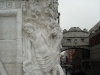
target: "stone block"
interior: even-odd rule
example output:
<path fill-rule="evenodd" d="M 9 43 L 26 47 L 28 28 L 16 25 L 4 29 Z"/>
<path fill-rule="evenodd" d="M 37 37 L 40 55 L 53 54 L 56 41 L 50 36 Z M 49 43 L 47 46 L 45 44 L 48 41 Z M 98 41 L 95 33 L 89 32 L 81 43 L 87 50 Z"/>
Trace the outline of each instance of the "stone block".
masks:
<path fill-rule="evenodd" d="M 8 75 L 16 75 L 16 64 L 14 63 L 10 64 L 4 64 L 6 69 L 8 73 Z"/>
<path fill-rule="evenodd" d="M 17 28 L 16 23 L 16 17 L 12 16 L 14 17 L 0 17 L 0 40 L 4 40 L 7 39 L 11 40 L 12 39 L 16 39 L 17 31 L 17 30 L 16 26 Z"/>
<path fill-rule="evenodd" d="M 0 40 L 0 56 L 1 60 L 5 63 L 15 63 L 16 61 L 16 53 L 17 47 L 16 49 L 17 44 L 16 46 L 16 41 L 14 40 Z"/>

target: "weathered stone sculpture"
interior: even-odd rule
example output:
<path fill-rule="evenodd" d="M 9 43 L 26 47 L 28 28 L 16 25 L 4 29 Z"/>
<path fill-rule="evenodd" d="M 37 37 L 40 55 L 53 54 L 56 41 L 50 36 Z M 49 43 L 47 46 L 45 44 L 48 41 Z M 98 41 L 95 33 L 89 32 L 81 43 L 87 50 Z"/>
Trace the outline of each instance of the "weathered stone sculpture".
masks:
<path fill-rule="evenodd" d="M 23 28 L 24 40 L 23 38 L 24 49 L 23 47 L 24 53 L 23 67 L 24 73 L 26 75 L 57 75 L 58 72 L 60 75 L 64 75 L 63 71 L 60 65 L 59 64 L 58 57 L 59 59 L 59 50 L 61 46 L 60 44 L 62 39 L 62 33 L 61 29 L 55 19 L 56 18 L 58 17 L 55 17 L 55 11 L 54 13 L 53 8 L 49 7 L 52 5 L 53 7 L 52 0 L 42 1 L 44 0 L 40 1 L 34 1 L 36 0 L 32 1 L 30 0 L 29 3 L 24 3 L 23 10 L 24 16 L 23 14 L 24 21 Z M 28 47 L 27 45 L 28 43 Z M 56 13 L 57 15 L 57 12 Z"/>
<path fill-rule="evenodd" d="M 15 0 L 0 0 L 0 75 L 57 75 L 59 72 L 59 75 L 64 75 L 64 74 L 59 64 L 59 51 L 61 47 L 61 45 L 60 43 L 62 39 L 62 31 L 58 23 L 57 24 L 58 10 L 58 4 L 57 0 Z"/>

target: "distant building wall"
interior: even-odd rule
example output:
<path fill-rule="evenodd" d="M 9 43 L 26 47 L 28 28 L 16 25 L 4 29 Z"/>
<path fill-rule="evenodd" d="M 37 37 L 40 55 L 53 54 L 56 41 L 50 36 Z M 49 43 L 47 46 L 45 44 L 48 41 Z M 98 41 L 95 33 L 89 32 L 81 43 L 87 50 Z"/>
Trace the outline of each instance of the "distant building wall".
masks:
<path fill-rule="evenodd" d="M 72 63 L 72 56 L 75 52 L 75 49 L 70 49 L 67 51 L 68 55 L 68 63 Z"/>
<path fill-rule="evenodd" d="M 89 58 L 90 60 L 90 50 L 84 49 L 75 49 L 75 53 L 72 55 L 73 67 L 75 69 L 81 69 L 82 71 L 82 69 L 86 70 L 90 69 L 89 61 L 90 63 Z"/>
<path fill-rule="evenodd" d="M 90 47 L 90 57 L 91 65 L 91 69 L 92 75 L 100 75 L 100 20 L 95 26 L 91 28 L 89 32 L 90 32 L 89 40 L 91 41 L 89 41 Z"/>
<path fill-rule="evenodd" d="M 67 31 L 68 30 L 63 30 L 63 36 L 62 45 L 64 49 L 66 49 L 74 47 L 83 47 L 81 46 L 87 47 L 89 44 L 89 37 L 88 39 L 89 34 L 87 30 L 86 29 L 82 30 L 78 27 L 72 27 Z"/>

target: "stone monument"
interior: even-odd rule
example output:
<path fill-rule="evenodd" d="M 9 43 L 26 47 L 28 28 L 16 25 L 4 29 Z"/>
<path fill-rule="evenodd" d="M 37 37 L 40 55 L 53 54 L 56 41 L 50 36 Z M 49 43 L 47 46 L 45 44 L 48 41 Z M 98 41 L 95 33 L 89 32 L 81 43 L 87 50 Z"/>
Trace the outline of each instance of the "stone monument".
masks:
<path fill-rule="evenodd" d="M 59 53 L 61 46 L 62 35 L 62 31 L 57 21 L 58 19 L 58 1 L 56 0 L 25 0 L 23 1 L 19 0 L 13 1 L 15 0 L 5 0 L 0 2 L 0 43 L 0 65 L 2 70 L 0 73 L 2 75 L 59 75 L 64 75 L 63 71 L 59 63 L 59 57 L 60 53 Z"/>

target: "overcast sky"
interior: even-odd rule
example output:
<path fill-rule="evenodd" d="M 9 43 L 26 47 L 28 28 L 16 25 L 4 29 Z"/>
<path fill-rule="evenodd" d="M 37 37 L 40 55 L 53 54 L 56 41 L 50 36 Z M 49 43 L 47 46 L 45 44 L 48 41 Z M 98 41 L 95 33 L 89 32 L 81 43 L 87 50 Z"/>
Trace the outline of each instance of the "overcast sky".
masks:
<path fill-rule="evenodd" d="M 67 30 L 71 27 L 80 27 L 82 29 L 87 28 L 88 30 L 93 27 L 96 23 L 100 21 L 100 0 L 58 0 L 59 4 L 58 11 L 59 11 L 61 15 L 60 16 L 60 25 L 62 29 L 67 29 Z"/>

